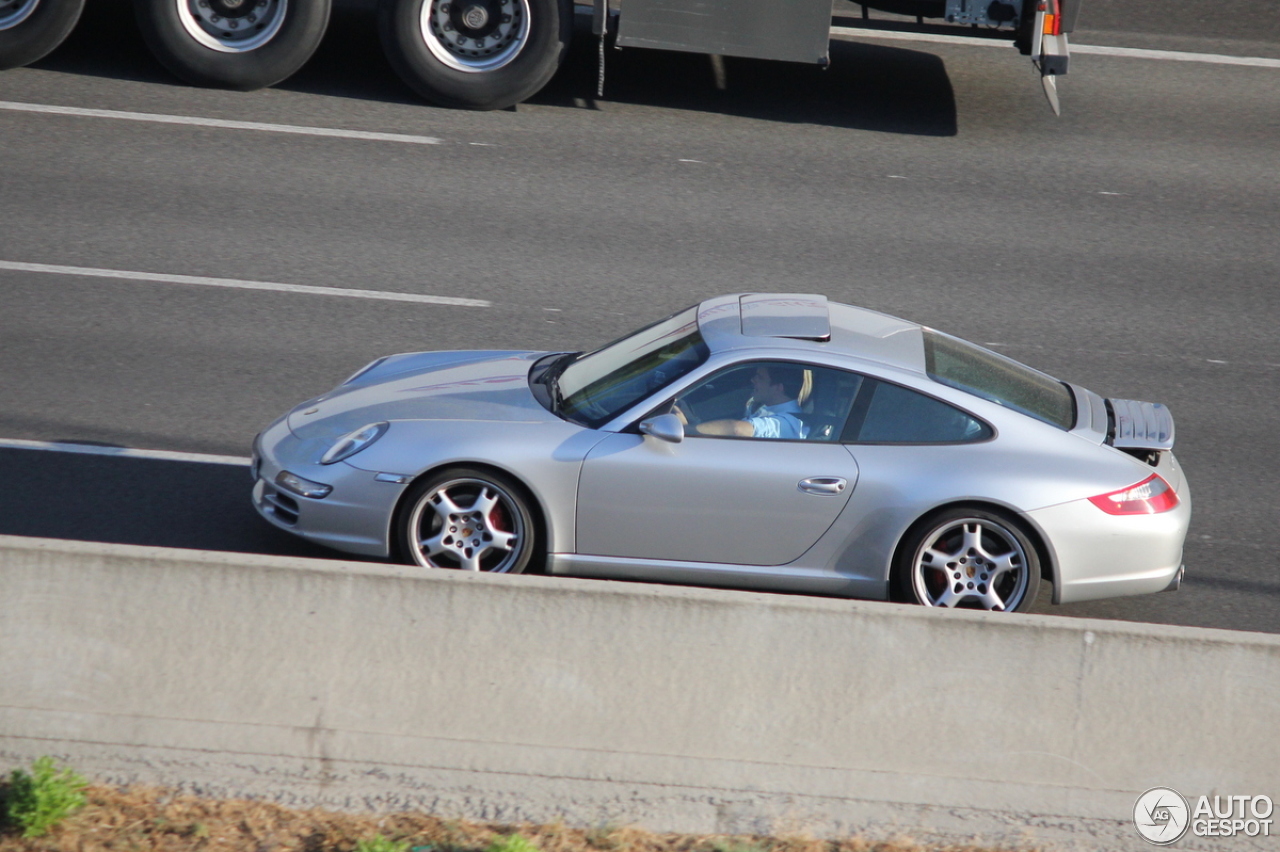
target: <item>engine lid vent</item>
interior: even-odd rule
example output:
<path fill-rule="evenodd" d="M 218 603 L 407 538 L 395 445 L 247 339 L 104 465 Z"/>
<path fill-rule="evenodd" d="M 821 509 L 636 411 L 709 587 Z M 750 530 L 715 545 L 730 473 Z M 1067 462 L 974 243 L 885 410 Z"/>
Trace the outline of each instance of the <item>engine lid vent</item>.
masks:
<path fill-rule="evenodd" d="M 1106 403 L 1110 422 L 1107 442 L 1118 449 L 1131 449 L 1165 451 L 1172 449 L 1175 433 L 1173 419 L 1168 408 L 1162 404 L 1134 400 L 1108 399 Z"/>

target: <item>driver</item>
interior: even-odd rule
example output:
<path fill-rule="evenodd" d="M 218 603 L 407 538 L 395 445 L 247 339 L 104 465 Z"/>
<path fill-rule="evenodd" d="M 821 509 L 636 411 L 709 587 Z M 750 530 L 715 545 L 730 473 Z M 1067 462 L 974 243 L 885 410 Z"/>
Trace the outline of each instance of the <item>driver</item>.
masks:
<path fill-rule="evenodd" d="M 772 367 L 759 366 L 751 379 L 753 393 L 741 420 L 727 419 L 706 421 L 693 426 L 695 432 L 702 435 L 794 439 L 806 439 L 809 430 L 799 418 L 801 411 L 797 398 L 803 382 L 803 368 L 774 364 Z M 673 409 L 682 422 L 688 425 L 687 417 L 680 407 Z"/>

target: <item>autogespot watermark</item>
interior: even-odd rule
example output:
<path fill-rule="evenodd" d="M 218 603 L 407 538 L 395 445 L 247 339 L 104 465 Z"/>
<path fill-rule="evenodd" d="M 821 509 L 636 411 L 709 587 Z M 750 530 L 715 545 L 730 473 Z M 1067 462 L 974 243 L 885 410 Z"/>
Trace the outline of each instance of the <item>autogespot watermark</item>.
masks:
<path fill-rule="evenodd" d="M 1193 809 L 1181 794 L 1171 788 L 1157 787 L 1146 791 L 1135 802 L 1133 814 L 1134 823 L 1142 837 L 1155 845 L 1165 846 L 1175 843 L 1189 831 L 1196 837 L 1271 836 L 1274 806 L 1272 799 L 1265 795 L 1229 795 L 1199 796 Z"/>

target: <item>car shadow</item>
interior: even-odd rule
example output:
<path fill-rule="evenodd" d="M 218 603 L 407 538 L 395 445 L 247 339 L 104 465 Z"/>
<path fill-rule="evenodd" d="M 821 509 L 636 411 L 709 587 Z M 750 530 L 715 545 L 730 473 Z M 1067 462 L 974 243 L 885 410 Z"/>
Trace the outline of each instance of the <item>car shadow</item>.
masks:
<path fill-rule="evenodd" d="M 337 559 L 352 557 L 306 542 L 278 529 L 259 517 L 250 502 L 251 484 L 247 465 L 219 464 L 0 448 L 0 534 L 124 544 Z"/>
<path fill-rule="evenodd" d="M 707 55 L 607 47 L 605 97 L 597 101 L 598 41 L 580 22 L 564 66 L 546 88 L 529 100 L 530 104 L 578 109 L 598 109 L 616 103 L 736 116 L 745 118 L 927 136 L 954 136 L 957 132 L 956 101 L 944 62 L 930 53 L 875 44 L 831 41 L 831 65 L 825 69 L 814 65 L 733 58 L 715 59 Z M 366 6 L 343 4 L 336 7 L 323 43 L 305 67 L 275 88 L 287 91 L 399 104 L 426 104 L 396 76 L 381 50 L 374 13 Z M 82 20 L 65 43 L 34 67 L 62 73 L 183 86 L 149 54 L 131 13 L 122 13 L 121 4 L 99 0 L 87 4 Z"/>

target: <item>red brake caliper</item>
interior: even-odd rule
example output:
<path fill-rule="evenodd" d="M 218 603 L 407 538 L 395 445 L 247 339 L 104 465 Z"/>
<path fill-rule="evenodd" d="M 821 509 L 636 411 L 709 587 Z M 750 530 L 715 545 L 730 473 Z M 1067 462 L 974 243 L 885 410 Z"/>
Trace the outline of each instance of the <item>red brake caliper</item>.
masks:
<path fill-rule="evenodd" d="M 491 530 L 498 532 L 509 532 L 507 515 L 501 503 L 497 503 L 490 512 L 487 519 Z"/>

